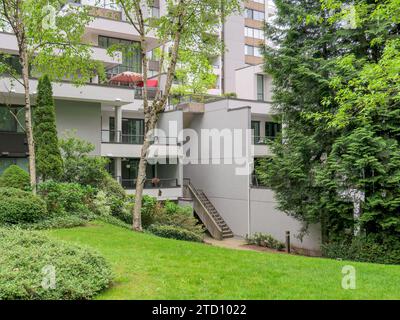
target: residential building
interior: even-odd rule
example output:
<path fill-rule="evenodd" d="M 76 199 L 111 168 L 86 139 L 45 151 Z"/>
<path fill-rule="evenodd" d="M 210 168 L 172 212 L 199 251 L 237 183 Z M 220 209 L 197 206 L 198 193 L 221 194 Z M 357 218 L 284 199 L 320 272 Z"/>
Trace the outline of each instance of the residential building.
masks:
<path fill-rule="evenodd" d="M 162 200 L 169 199 L 192 204 L 196 213 L 212 235 L 219 238 L 235 235 L 244 237 L 248 233 L 267 232 L 283 242 L 286 230 L 291 232 L 293 245 L 310 250 L 319 250 L 318 226 L 311 226 L 310 233 L 301 241 L 295 237 L 302 227 L 299 222 L 276 209 L 276 203 L 272 190 L 262 187 L 250 167 L 260 159 L 272 156 L 266 142 L 276 136 L 281 128 L 271 107 L 271 79 L 263 72 L 262 60 L 257 51 L 264 44 L 261 32 L 264 18 L 270 16 L 269 5 L 258 0 L 245 2 L 245 16 L 230 17 L 221 30 L 221 34 L 227 47 L 227 53 L 215 59 L 215 72 L 219 74 L 220 84 L 210 92 L 216 95 L 205 102 L 183 101 L 169 106 L 160 117 L 148 157 L 149 162 L 144 193 Z M 77 136 L 92 143 L 95 147 L 93 154 L 110 158 L 108 170 L 129 193 L 134 193 L 138 166 L 144 134 L 144 122 L 142 89 L 112 84 L 99 84 L 97 79 L 93 77 L 92 82 L 78 88 L 67 81 L 52 84 L 56 108 L 57 129 L 60 137 L 68 130 L 75 130 Z M 103 63 L 107 71 L 107 78 L 124 71 L 142 72 L 139 52 L 118 52 L 111 56 L 107 54 L 107 48 L 114 44 L 138 42 L 139 37 L 135 29 L 127 22 L 119 9 L 106 3 L 101 7 L 93 7 L 94 20 L 87 26 L 83 41 L 92 47 L 93 59 Z M 7 166 L 14 163 L 26 168 L 28 154 L 26 138 L 18 120 L 24 118 L 23 103 L 23 87 L 4 75 L 0 80 L 0 174 Z M 0 34 L 0 51 L 13 55 L 15 62 L 18 53 L 15 35 L 4 32 Z M 152 33 L 147 38 L 150 59 L 148 68 L 151 75 L 157 75 L 160 67 L 150 51 L 160 44 Z M 163 1 L 155 1 L 151 15 L 163 15 L 165 10 Z M 37 79 L 30 78 L 33 106 L 36 98 Z M 238 98 L 225 99 L 220 93 L 235 92 Z M 214 149 L 215 135 L 224 142 Z M 211 136 L 203 136 L 203 130 L 215 130 Z M 188 148 L 192 139 L 199 139 L 194 148 Z M 228 154 L 225 149 L 229 144 L 236 152 Z M 82 1 L 80 5 L 93 5 L 93 1 Z M 232 139 L 236 132 L 240 132 L 239 141 Z M 201 152 L 208 149 L 205 157 Z"/>

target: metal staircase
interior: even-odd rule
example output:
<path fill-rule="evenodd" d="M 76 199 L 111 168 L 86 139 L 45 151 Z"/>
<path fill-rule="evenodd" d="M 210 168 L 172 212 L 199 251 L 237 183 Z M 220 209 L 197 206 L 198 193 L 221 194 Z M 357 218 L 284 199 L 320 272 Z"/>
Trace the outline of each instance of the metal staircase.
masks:
<path fill-rule="evenodd" d="M 194 210 L 209 232 L 213 238 L 221 240 L 227 238 L 234 237 L 233 233 L 227 224 L 211 202 L 202 190 L 197 190 L 189 181 L 186 185 L 191 194 L 193 200 Z"/>

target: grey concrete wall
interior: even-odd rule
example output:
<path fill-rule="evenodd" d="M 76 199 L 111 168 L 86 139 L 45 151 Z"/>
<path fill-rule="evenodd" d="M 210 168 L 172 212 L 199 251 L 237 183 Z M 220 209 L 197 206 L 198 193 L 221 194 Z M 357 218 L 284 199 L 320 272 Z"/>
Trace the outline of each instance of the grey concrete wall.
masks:
<path fill-rule="evenodd" d="M 62 137 L 66 130 L 76 130 L 76 134 L 79 138 L 92 143 L 95 147 L 93 154 L 100 155 L 101 147 L 101 103 L 94 103 L 78 101 L 74 101 L 56 100 L 56 118 L 58 134 Z"/>
<path fill-rule="evenodd" d="M 227 49 L 224 55 L 224 86 L 225 92 L 236 92 L 235 75 L 235 70 L 244 66 L 245 66 L 244 43 L 245 38 L 244 35 L 244 19 L 242 15 L 236 16 L 231 16 L 227 18 L 224 29 L 224 39 L 225 45 Z"/>
<path fill-rule="evenodd" d="M 230 227 L 235 235 L 244 236 L 249 233 L 249 213 L 248 209 L 249 189 L 249 179 L 247 175 L 238 175 L 236 169 L 240 166 L 234 163 L 230 164 L 212 164 L 209 158 L 210 164 L 188 164 L 184 166 L 184 177 L 189 179 L 196 188 L 203 190 Z M 296 237 L 302 228 L 302 224 L 295 219 L 276 209 L 277 205 L 272 191 L 264 189 L 250 189 L 250 233 L 261 232 L 270 234 L 282 242 L 285 240 L 285 232 L 290 231 L 292 235 L 292 244 L 297 247 L 310 250 L 318 250 L 320 245 L 319 226 L 310 226 L 309 235 L 305 235 L 302 241 Z M 251 116 L 250 108 L 246 108 L 247 101 L 225 100 L 207 104 L 204 115 L 195 115 L 189 127 L 197 132 L 201 144 L 201 129 L 227 128 L 244 130 L 250 127 Z M 199 152 L 198 159 L 204 160 Z M 228 108 L 238 108 L 229 111 Z M 223 157 L 223 149 L 220 156 Z"/>
<path fill-rule="evenodd" d="M 248 181 L 248 177 L 243 175 L 236 175 L 236 169 L 244 166 L 236 164 L 236 161 L 243 163 L 245 159 L 241 158 L 232 158 L 232 164 L 212 164 L 213 156 L 206 159 L 199 152 L 198 160 L 208 160 L 210 164 L 188 164 L 184 166 L 184 177 L 189 178 L 196 188 L 202 189 L 231 228 L 236 235 L 245 235 L 247 232 L 247 203 L 246 199 Z M 190 127 L 197 132 L 200 138 L 201 129 L 228 128 L 245 129 L 249 127 L 250 115 L 250 108 L 244 108 L 231 111 L 227 111 L 228 103 L 226 100 L 206 105 L 205 115 L 196 115 L 191 122 Z M 243 147 L 242 154 L 245 155 L 246 144 L 243 141 Z M 220 150 L 222 158 L 224 156 L 223 150 Z M 220 148 L 223 149 L 223 143 Z"/>
<path fill-rule="evenodd" d="M 250 217 L 251 223 L 251 228 L 252 232 L 261 232 L 268 233 L 281 242 L 285 242 L 285 232 L 290 230 L 291 236 L 291 241 L 292 245 L 301 248 L 317 251 L 320 249 L 321 238 L 320 235 L 320 229 L 318 225 L 310 225 L 307 232 L 302 238 L 299 238 L 303 225 L 296 219 L 287 215 L 283 212 L 276 209 L 277 205 L 273 191 L 266 189 L 257 189 L 251 188 L 251 213 Z"/>
<path fill-rule="evenodd" d="M 178 110 L 179 111 L 166 112 L 161 114 L 158 121 L 157 126 L 160 130 L 163 130 L 167 138 L 177 138 L 182 130 L 183 128 L 183 112 Z M 176 139 L 170 139 L 170 143 Z"/>

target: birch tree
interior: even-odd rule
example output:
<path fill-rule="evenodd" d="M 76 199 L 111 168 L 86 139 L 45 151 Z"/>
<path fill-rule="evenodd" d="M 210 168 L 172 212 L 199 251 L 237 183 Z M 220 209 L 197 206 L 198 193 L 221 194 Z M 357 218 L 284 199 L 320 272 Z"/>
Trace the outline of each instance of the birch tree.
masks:
<path fill-rule="evenodd" d="M 30 75 L 34 72 L 38 74 L 47 73 L 53 80 L 60 79 L 68 79 L 73 81 L 77 84 L 85 83 L 101 68 L 99 64 L 91 61 L 91 48 L 81 43 L 84 30 L 91 17 L 88 13 L 88 8 L 69 4 L 65 1 L 55 0 L 0 0 L 0 28 L 15 35 L 17 44 L 18 56 L 21 70 L 16 70 L 2 59 L 0 63 L 0 73 L 5 74 L 23 87 L 24 93 L 25 127 L 28 143 L 30 180 L 34 193 L 36 182 L 35 147 L 33 135 L 32 122 Z"/>
<path fill-rule="evenodd" d="M 133 229 L 141 232 L 141 209 L 144 185 L 146 177 L 147 155 L 151 142 L 151 133 L 156 127 L 159 116 L 164 110 L 170 95 L 177 66 L 181 62 L 186 65 L 191 61 L 180 61 L 188 51 L 192 52 L 192 56 L 207 57 L 216 52 L 222 53 L 223 45 L 220 37 L 219 28 L 223 19 L 236 11 L 240 10 L 240 0 L 165 0 L 165 14 L 160 17 L 151 17 L 152 0 L 117 0 L 118 4 L 122 9 L 128 21 L 134 28 L 140 38 L 140 43 L 144 86 L 143 93 L 143 101 L 145 129 L 144 142 L 141 151 L 136 188 L 135 205 L 133 211 Z M 165 75 L 165 85 L 157 90 L 154 101 L 149 102 L 147 84 L 148 74 L 147 69 L 148 61 L 147 54 L 150 50 L 148 45 L 147 36 L 153 32 L 160 44 L 160 64 L 161 68 L 158 79 L 160 84 L 161 74 Z"/>

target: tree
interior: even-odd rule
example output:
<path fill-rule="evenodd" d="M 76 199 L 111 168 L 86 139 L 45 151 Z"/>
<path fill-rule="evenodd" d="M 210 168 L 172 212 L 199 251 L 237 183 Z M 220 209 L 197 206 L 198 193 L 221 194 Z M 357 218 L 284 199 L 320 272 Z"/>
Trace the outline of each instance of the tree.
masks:
<path fill-rule="evenodd" d="M 323 241 L 346 237 L 360 227 L 367 232 L 394 232 L 399 222 L 394 216 L 399 209 L 397 204 L 399 198 L 394 186 L 398 183 L 398 133 L 399 123 L 397 103 L 398 99 L 398 43 L 399 29 L 397 0 L 389 1 L 338 1 L 276 0 L 278 15 L 274 25 L 267 25 L 267 34 L 278 46 L 266 48 L 266 71 L 272 75 L 274 80 L 274 100 L 276 109 L 282 114 L 286 125 L 283 133 L 284 139 L 275 141 L 273 148 L 275 155 L 270 161 L 264 161 L 257 171 L 265 182 L 276 192 L 279 206 L 282 210 L 306 223 L 321 222 Z M 365 200 L 361 205 L 362 216 L 358 220 L 354 214 L 355 201 L 348 196 L 351 192 L 365 195 Z"/>
<path fill-rule="evenodd" d="M 64 138 L 60 140 L 60 145 L 63 162 L 63 174 L 61 178 L 62 182 L 78 183 L 84 185 L 89 185 L 93 187 L 101 188 L 109 175 L 106 170 L 106 166 L 108 162 L 108 159 L 98 156 L 91 156 L 90 153 L 95 150 L 95 146 L 89 142 L 77 138 L 73 132 L 67 132 Z"/>
<path fill-rule="evenodd" d="M 140 44 L 144 86 L 143 97 L 143 102 L 145 122 L 145 135 L 140 158 L 136 188 L 136 199 L 133 214 L 133 230 L 142 231 L 141 220 L 141 209 L 144 185 L 146 177 L 147 154 L 151 143 L 151 134 L 156 127 L 159 116 L 163 111 L 170 96 L 177 65 L 180 60 L 181 53 L 190 51 L 199 56 L 209 56 L 211 52 L 223 48 L 215 28 L 222 22 L 223 18 L 240 9 L 239 0 L 223 0 L 219 1 L 211 0 L 197 1 L 193 0 L 166 0 L 166 14 L 159 18 L 149 18 L 153 1 L 149 0 L 118 0 L 117 2 L 121 7 L 128 21 L 134 28 L 140 36 Z M 158 89 L 154 100 L 150 104 L 147 92 L 147 81 L 148 77 L 147 66 L 148 62 L 147 54 L 149 50 L 146 36 L 150 32 L 154 32 L 162 45 L 160 55 L 160 62 L 161 68 L 158 78 L 160 84 L 161 74 L 165 74 L 165 84 L 162 90 Z"/>
<path fill-rule="evenodd" d="M 58 180 L 62 174 L 62 160 L 59 147 L 56 125 L 55 108 L 52 91 L 52 87 L 49 77 L 46 75 L 39 79 L 38 90 L 38 94 L 36 104 L 34 111 L 34 124 L 33 131 L 35 143 L 36 159 L 36 167 L 38 176 L 44 181 L 48 179 Z"/>
<path fill-rule="evenodd" d="M 100 65 L 90 60 L 91 52 L 90 47 L 81 44 L 84 28 L 91 19 L 86 8 L 54 0 L 0 0 L 0 29 L 12 31 L 15 35 L 18 47 L 19 70 L 5 63 L 0 63 L 1 74 L 5 71 L 24 88 L 25 126 L 28 144 L 30 181 L 34 192 L 36 191 L 36 162 L 31 111 L 30 85 L 29 78 L 32 70 L 40 74 L 44 73 L 55 79 L 70 78 L 78 84 L 86 83 Z"/>

